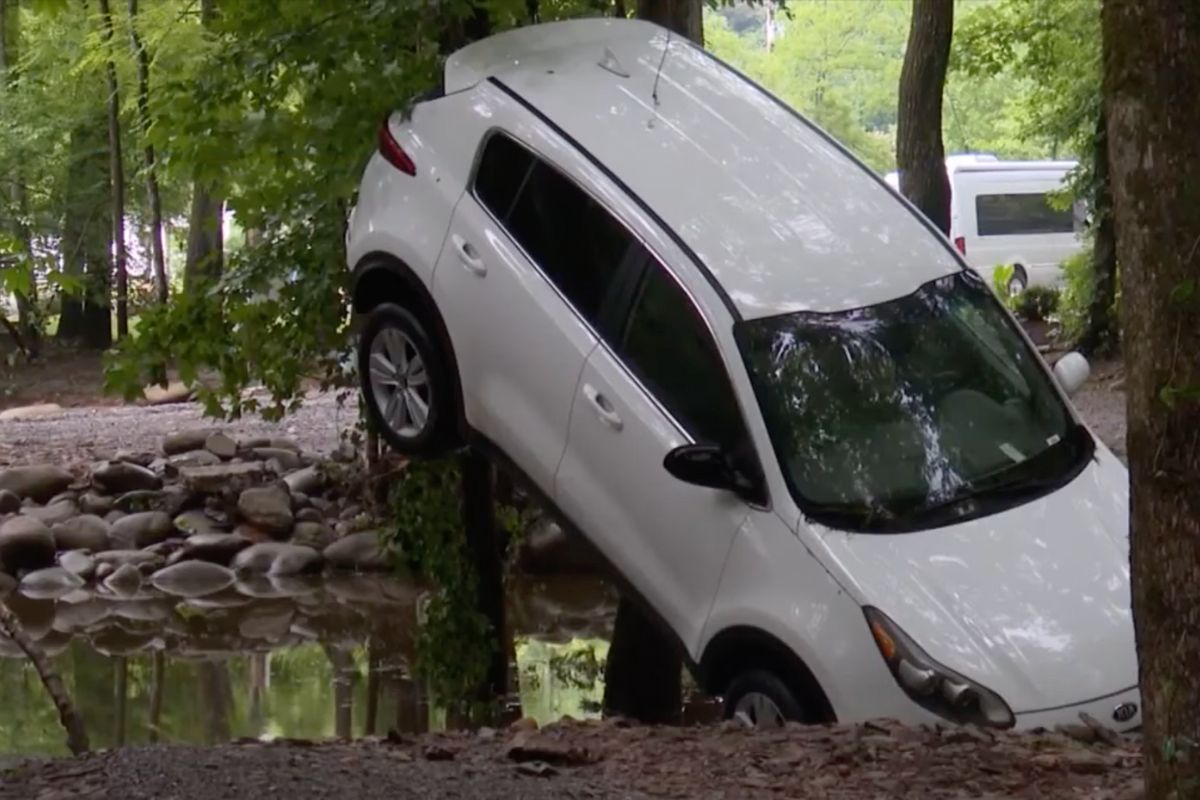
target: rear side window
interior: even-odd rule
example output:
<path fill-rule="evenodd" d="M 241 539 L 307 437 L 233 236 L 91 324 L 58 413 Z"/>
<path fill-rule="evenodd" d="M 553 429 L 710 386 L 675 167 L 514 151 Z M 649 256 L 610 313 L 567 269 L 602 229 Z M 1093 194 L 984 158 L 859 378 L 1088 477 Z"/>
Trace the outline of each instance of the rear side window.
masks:
<path fill-rule="evenodd" d="M 613 216 L 569 178 L 506 136 L 495 134 L 486 144 L 476 177 L 476 193 L 479 199 L 497 218 L 565 298 L 591 323 L 599 329 L 600 315 L 624 260 L 635 248 L 636 240 Z"/>
<path fill-rule="evenodd" d="M 1048 195 L 1040 193 L 979 195 L 976 199 L 976 209 L 978 236 L 989 236 L 1043 234 L 1056 233 L 1072 233 L 1075 229 L 1075 215 L 1072 209 L 1059 210 L 1051 207 Z"/>

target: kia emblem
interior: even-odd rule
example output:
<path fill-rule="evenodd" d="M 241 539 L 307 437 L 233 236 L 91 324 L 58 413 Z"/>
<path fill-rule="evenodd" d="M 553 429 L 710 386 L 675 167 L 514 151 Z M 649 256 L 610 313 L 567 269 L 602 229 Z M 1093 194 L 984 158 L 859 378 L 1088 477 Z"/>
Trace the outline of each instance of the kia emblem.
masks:
<path fill-rule="evenodd" d="M 1112 715 L 1113 719 L 1120 723 L 1124 723 L 1133 719 L 1138 712 L 1138 707 L 1137 703 L 1127 702 L 1119 705 L 1113 710 Z"/>

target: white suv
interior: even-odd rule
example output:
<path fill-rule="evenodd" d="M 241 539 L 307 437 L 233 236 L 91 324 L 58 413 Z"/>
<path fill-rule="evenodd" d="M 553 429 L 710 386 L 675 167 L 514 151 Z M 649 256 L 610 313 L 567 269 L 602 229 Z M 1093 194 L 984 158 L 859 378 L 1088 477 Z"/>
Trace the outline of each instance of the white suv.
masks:
<path fill-rule="evenodd" d="M 466 442 L 490 447 L 521 470 L 568 522 L 586 535 L 678 640 L 702 686 L 725 699 L 727 712 L 761 724 L 794 720 L 948 720 L 1003 727 L 1075 722 L 1082 711 L 1124 730 L 1141 722 L 1128 576 L 1126 470 L 1080 423 L 1065 397 L 1087 374 L 1081 356 L 1064 358 L 1053 375 L 987 287 L 926 222 L 838 144 L 742 75 L 685 41 L 645 22 L 592 20 L 527 27 L 477 42 L 449 58 L 441 90 L 383 125 L 347 235 L 355 311 L 361 317 L 360 372 L 370 418 L 395 449 L 417 456 L 441 454 Z"/>

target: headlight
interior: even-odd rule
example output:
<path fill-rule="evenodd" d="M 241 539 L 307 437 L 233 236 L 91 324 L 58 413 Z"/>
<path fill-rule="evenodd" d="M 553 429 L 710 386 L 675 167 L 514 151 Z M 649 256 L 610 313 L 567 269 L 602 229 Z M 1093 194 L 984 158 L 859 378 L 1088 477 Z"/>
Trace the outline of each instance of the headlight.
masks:
<path fill-rule="evenodd" d="M 1003 699 L 994 692 L 937 663 L 926 654 L 891 620 L 875 608 L 865 607 L 864 612 L 872 634 L 885 661 L 900 687 L 917 703 L 934 714 L 960 724 L 973 723 L 985 726 L 1001 728 L 1011 727 L 1015 722 L 1013 713 Z"/>

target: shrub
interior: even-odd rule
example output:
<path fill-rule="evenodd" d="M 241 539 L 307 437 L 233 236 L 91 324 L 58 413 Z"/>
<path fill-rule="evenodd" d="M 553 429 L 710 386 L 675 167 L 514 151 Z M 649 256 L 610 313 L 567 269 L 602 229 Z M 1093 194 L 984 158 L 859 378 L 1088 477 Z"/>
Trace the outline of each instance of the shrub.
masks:
<path fill-rule="evenodd" d="M 1045 321 L 1055 314 L 1060 304 L 1060 292 L 1056 288 L 1044 286 L 1030 286 L 1022 293 L 1010 299 L 1010 304 L 1015 314 L 1022 319 L 1029 321 Z"/>

